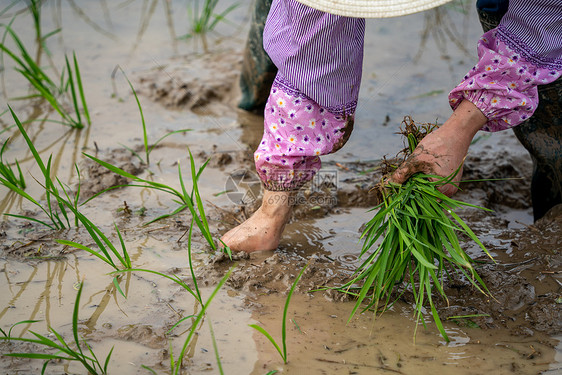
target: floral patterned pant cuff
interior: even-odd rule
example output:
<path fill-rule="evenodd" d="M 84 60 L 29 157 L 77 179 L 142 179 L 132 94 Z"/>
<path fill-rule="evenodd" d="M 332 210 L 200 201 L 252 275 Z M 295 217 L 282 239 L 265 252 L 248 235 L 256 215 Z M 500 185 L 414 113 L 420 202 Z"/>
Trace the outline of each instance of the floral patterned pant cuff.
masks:
<path fill-rule="evenodd" d="M 560 78 L 562 72 L 550 68 L 536 66 L 528 61 L 499 38 L 498 29 L 493 29 L 483 34 L 478 43 L 478 49 L 479 61 L 464 78 L 462 82 L 449 94 L 450 105 L 454 109 L 465 99 L 476 105 L 489 120 L 481 130 L 493 132 L 504 130 L 518 125 L 532 116 L 538 105 L 539 99 L 537 86 L 549 84 Z"/>
<path fill-rule="evenodd" d="M 260 144 L 254 154 L 256 169 L 266 189 L 272 191 L 288 191 L 297 190 L 313 178 L 321 166 L 320 156 L 334 152 L 343 146 L 349 137 L 353 128 L 353 113 L 341 114 L 335 114 L 320 106 L 313 100 L 300 92 L 278 75 L 272 86 L 265 108 L 264 117 L 264 133 Z"/>

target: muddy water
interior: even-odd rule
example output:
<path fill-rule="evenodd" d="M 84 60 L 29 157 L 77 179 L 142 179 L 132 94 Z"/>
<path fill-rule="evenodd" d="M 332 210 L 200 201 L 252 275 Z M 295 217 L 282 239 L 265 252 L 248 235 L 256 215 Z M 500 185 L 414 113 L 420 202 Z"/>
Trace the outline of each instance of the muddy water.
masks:
<path fill-rule="evenodd" d="M 471 1 L 435 11 L 396 19 L 368 21 L 363 79 L 355 131 L 345 149 L 323 160 L 326 174 L 337 177 L 337 188 L 316 199 L 306 190 L 278 250 L 240 259 L 226 286 L 217 294 L 189 352 L 186 373 L 219 373 L 209 327 L 211 322 L 225 373 L 264 374 L 272 370 L 288 373 L 440 373 L 477 374 L 488 372 L 511 374 L 559 373 L 562 363 L 560 356 L 560 258 L 562 217 L 559 210 L 533 226 L 527 185 L 531 160 L 509 132 L 479 140 L 472 148 L 465 172 L 469 178 L 514 177 L 522 180 L 466 185 L 462 199 L 494 209 L 492 215 L 465 210 L 464 216 L 497 259 L 499 265 L 483 264 L 480 272 L 497 300 L 486 299 L 457 279 L 448 288 L 449 306 L 443 302 L 439 308 L 443 318 L 479 313 L 488 316 L 468 320 L 449 319 L 445 325 L 453 342 L 445 346 L 428 316 L 426 329 L 419 325 L 414 345 L 411 297 L 407 293 L 391 311 L 373 321 L 367 313 L 345 324 L 354 303 L 333 292 L 306 293 L 321 286 L 338 284 L 358 263 L 360 226 L 372 215 L 365 210 L 373 205 L 368 186 L 379 177 L 372 170 L 383 155 L 394 155 L 402 144 L 395 132 L 403 116 L 409 114 L 419 121 L 442 121 L 450 114 L 445 95 L 474 62 L 474 44 L 481 33 Z M 54 65 L 60 69 L 65 53 L 77 51 L 93 122 L 91 127 L 77 132 L 57 124 L 36 121 L 27 128 L 44 160 L 53 154 L 53 171 L 73 188 L 78 181 L 72 164 L 77 163 L 82 173 L 83 197 L 123 182 L 83 159 L 82 152 L 99 156 L 127 170 L 178 187 L 177 162 L 181 164 L 185 181 L 190 183 L 186 145 L 195 153 L 199 165 L 210 155 L 211 161 L 201 178 L 200 186 L 214 233 L 220 234 L 251 213 L 257 202 L 237 207 L 224 192 L 229 173 L 251 167 L 251 152 L 261 137 L 262 117 L 236 110 L 237 90 L 236 81 L 251 5 L 245 1 L 205 39 L 177 40 L 189 30 L 186 1 L 65 1 L 44 3 L 42 20 L 45 33 L 61 27 L 62 31 L 46 40 Z M 109 373 L 150 373 L 141 364 L 159 373 L 169 373 L 170 343 L 176 356 L 184 341 L 190 320 L 168 332 L 177 321 L 198 311 L 192 296 L 171 282 L 139 271 L 120 280 L 127 299 L 116 293 L 109 267 L 90 255 L 57 244 L 52 240 L 62 238 L 92 246 L 92 241 L 83 229 L 55 232 L 6 217 L 2 224 L 0 327 L 6 331 L 15 322 L 28 319 L 42 322 L 16 326 L 12 334 L 29 338 L 29 329 L 46 335 L 50 326 L 71 340 L 71 320 L 78 282 L 85 281 L 79 312 L 79 332 L 102 358 L 114 347 Z M 190 219 L 186 214 L 143 227 L 144 222 L 177 208 L 171 197 L 136 187 L 111 191 L 90 201 L 81 210 L 118 244 L 112 224 L 116 223 L 122 232 L 135 267 L 147 268 L 189 280 L 185 236 Z M 6 57 L 2 110 L 8 101 L 22 121 L 55 117 L 44 104 L 34 100 L 6 100 L 30 93 Z M 205 299 L 233 263 L 209 253 L 201 236 L 194 234 L 194 263 Z M 122 74 L 111 75 L 119 64 L 139 92 L 150 140 L 155 140 L 167 132 L 187 128 L 194 130 L 170 137 L 151 153 L 151 165 L 146 169 L 123 146 L 142 150 L 142 130 L 137 105 Z M 247 324 L 262 324 L 279 342 L 284 296 L 303 265 L 310 264 L 290 305 L 288 328 L 288 365 L 284 365 L 273 347 Z M 13 137 L 5 159 L 19 159 L 30 185 L 26 191 L 41 200 L 41 187 L 31 181 L 40 172 L 18 135 L 10 129 L 0 135 L 2 140 Z M 0 188 L 0 210 L 42 218 L 35 208 Z M 0 364 L 4 373 L 40 373 L 42 362 L 2 358 Z M 34 48 L 31 17 L 21 11 L 13 26 L 31 52 Z M 76 364 L 50 363 L 48 373 L 82 373 Z M 2 344 L 2 352 L 34 351 L 30 345 Z M 3 128 L 14 123 L 6 114 L 0 118 Z M 467 248 L 473 257 L 485 260 L 477 248 Z M 1 19 L 5 23 L 18 11 L 17 6 Z M 43 54 L 42 65 L 51 65 Z"/>

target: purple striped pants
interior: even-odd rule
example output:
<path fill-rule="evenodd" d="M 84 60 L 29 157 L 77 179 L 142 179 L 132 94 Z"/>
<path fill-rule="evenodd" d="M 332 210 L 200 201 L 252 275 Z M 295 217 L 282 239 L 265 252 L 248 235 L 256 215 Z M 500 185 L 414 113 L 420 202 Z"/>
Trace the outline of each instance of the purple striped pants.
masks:
<path fill-rule="evenodd" d="M 279 69 L 264 111 L 264 136 L 254 155 L 257 171 L 266 189 L 274 191 L 286 191 L 297 190 L 314 176 L 321 166 L 320 156 L 335 152 L 345 144 L 353 128 L 353 117 L 357 103 L 362 71 L 365 20 L 328 14 L 303 5 L 294 0 L 274 0 L 264 30 L 264 48 Z"/>

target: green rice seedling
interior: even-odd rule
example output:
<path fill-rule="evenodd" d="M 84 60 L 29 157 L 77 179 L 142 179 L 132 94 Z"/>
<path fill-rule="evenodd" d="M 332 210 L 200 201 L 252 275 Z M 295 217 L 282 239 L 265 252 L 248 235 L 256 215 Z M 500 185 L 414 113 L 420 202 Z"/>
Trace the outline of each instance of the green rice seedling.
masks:
<path fill-rule="evenodd" d="M 120 69 L 128 83 L 129 86 L 132 91 L 138 107 L 143 131 L 143 141 L 145 153 L 145 160 L 134 150 L 124 145 L 122 145 L 134 155 L 143 163 L 150 166 L 150 154 L 159 143 L 169 136 L 180 133 L 184 133 L 193 130 L 191 129 L 182 129 L 166 133 L 166 134 L 159 138 L 156 142 L 149 146 L 146 124 L 141 104 L 135 89 L 125 73 L 121 67 L 117 67 Z"/>
<path fill-rule="evenodd" d="M 113 352 L 113 347 L 102 364 L 97 357 L 90 345 L 84 339 L 80 340 L 78 333 L 78 315 L 83 284 L 80 282 L 74 306 L 72 321 L 72 330 L 74 342 L 70 344 L 66 342 L 62 335 L 51 327 L 48 330 L 56 337 L 56 341 L 33 331 L 30 331 L 36 338 L 24 338 L 4 336 L 0 340 L 9 341 L 16 341 L 32 343 L 41 347 L 54 349 L 57 351 L 53 354 L 37 353 L 5 353 L 4 356 L 46 360 L 42 368 L 41 374 L 45 373 L 48 365 L 51 360 L 59 360 L 76 361 L 82 365 L 88 374 L 107 374 L 108 367 L 111 356 Z M 89 354 L 84 353 L 82 349 L 81 344 L 87 347 Z"/>
<path fill-rule="evenodd" d="M 11 326 L 7 333 L 2 329 L 0 327 L 0 332 L 6 339 L 10 339 L 12 337 L 11 335 L 12 331 L 16 326 L 24 324 L 30 324 L 35 323 L 41 321 L 39 320 L 25 320 L 16 323 Z"/>
<path fill-rule="evenodd" d="M 210 160 L 207 160 L 197 171 L 192 153 L 188 148 L 193 186 L 190 193 L 187 190 L 182 175 L 180 163 L 178 161 L 178 174 L 181 190 L 178 190 L 165 184 L 147 180 L 129 173 L 115 166 L 87 154 L 84 155 L 113 172 L 127 178 L 132 180 L 134 184 L 114 186 L 97 194 L 99 195 L 111 189 L 127 186 L 147 188 L 165 192 L 177 198 L 176 202 L 180 205 L 176 210 L 170 214 L 161 216 L 151 222 L 176 214 L 186 209 L 189 210 L 195 223 L 206 240 L 213 250 L 217 250 L 217 246 L 213 240 L 206 217 L 203 204 L 198 187 L 198 181 L 202 172 Z"/>
<path fill-rule="evenodd" d="M 66 207 L 71 206 L 77 207 L 79 195 L 79 187 L 73 200 L 71 199 L 63 185 L 57 178 L 53 179 L 51 171 L 51 165 L 52 157 L 49 157 L 47 164 L 44 163 L 30 138 L 16 115 L 10 106 L 9 109 L 15 122 L 35 160 L 40 169 L 44 179 L 44 187 L 46 194 L 46 207 L 28 194 L 19 186 L 11 182 L 7 178 L 0 177 L 0 183 L 24 198 L 41 209 L 46 214 L 50 221 L 50 223 L 37 219 L 25 216 L 5 213 L 4 215 L 36 222 L 46 226 L 52 229 L 62 229 L 70 227 L 69 214 Z M 55 179 L 64 192 L 64 198 L 58 188 Z M 53 195 L 57 198 L 52 202 Z M 76 219 L 74 224 L 79 225 Z M 80 175 L 77 168 L 78 177 Z"/>
<path fill-rule="evenodd" d="M 182 280 L 179 276 L 175 275 L 172 276 L 150 269 L 132 268 L 129 260 L 129 265 L 123 270 L 118 270 L 112 273 L 134 272 L 134 271 L 151 273 L 168 279 L 180 286 L 193 296 L 200 305 L 204 304 L 200 291 L 195 273 L 193 266 L 192 255 L 192 243 L 191 241 L 192 237 L 193 221 L 192 221 L 189 228 L 187 248 L 188 248 L 188 259 L 190 272 L 194 287 L 192 288 Z M 189 316 L 182 319 L 173 326 L 170 331 L 182 322 L 182 321 L 192 317 L 193 316 Z M 125 252 L 124 244 L 123 246 L 124 252 Z"/>
<path fill-rule="evenodd" d="M 45 178 L 44 187 L 48 203 L 47 208 L 17 186 L 0 177 L 0 183 L 17 193 L 40 208 L 51 220 L 51 224 L 26 216 L 6 213 L 5 215 L 32 221 L 42 224 L 52 229 L 62 229 L 70 226 L 69 215 L 74 215 L 75 226 L 82 224 L 96 244 L 99 250 L 93 249 L 84 245 L 62 239 L 55 240 L 59 243 L 86 251 L 108 264 L 116 270 L 120 269 L 116 263 L 120 263 L 122 267 L 129 269 L 133 267 L 123 239 L 118 227 L 114 224 L 120 242 L 121 250 L 117 248 L 101 230 L 83 214 L 79 211 L 80 183 L 80 170 L 75 166 L 78 178 L 78 187 L 73 198 L 69 195 L 68 188 L 56 177 L 57 186 L 51 177 L 50 166 L 51 158 L 45 167 L 33 144 L 18 119 L 14 117 L 19 128 L 41 170 Z M 119 286 L 116 279 L 113 281 L 121 294 L 124 295 Z M 56 206 L 51 203 L 52 198 L 57 202 Z"/>
<path fill-rule="evenodd" d="M 191 32 L 179 37 L 185 39 L 190 38 L 196 35 L 202 35 L 213 30 L 219 22 L 225 20 L 226 15 L 239 6 L 239 4 L 235 3 L 219 14 L 215 14 L 215 9 L 218 3 L 218 0 L 204 0 L 203 6 L 200 12 L 199 7 L 199 0 L 195 0 L 193 3 L 193 8 L 188 8 L 189 19 L 192 21 Z"/>
<path fill-rule="evenodd" d="M 0 176 L 7 181 L 18 187 L 22 189 L 26 189 L 26 184 L 19 164 L 16 159 L 15 163 L 18 173 L 18 177 L 12 168 L 10 164 L 4 162 L 3 156 L 7 145 L 9 141 L 9 138 L 3 145 L 0 151 Z"/>
<path fill-rule="evenodd" d="M 170 343 L 170 362 L 172 374 L 177 375 L 181 373 L 182 363 L 185 356 L 190 343 L 193 337 L 197 333 L 197 328 L 202 320 L 205 316 L 206 312 L 212 301 L 218 292 L 222 287 L 230 276 L 235 266 L 233 266 L 223 277 L 217 285 L 205 303 L 203 303 L 201 311 L 197 314 L 195 319 L 192 324 L 191 328 L 183 344 L 182 348 L 178 357 L 174 360 L 173 351 Z M 219 366 L 222 375 L 222 368 L 219 364 Z M 217 358 L 220 364 L 220 359 L 218 359 L 218 351 L 217 353 Z M 213 335 L 213 340 L 214 338 L 214 332 Z"/>
<path fill-rule="evenodd" d="M 480 327 L 477 323 L 472 320 L 472 318 L 484 317 L 488 317 L 491 315 L 487 314 L 468 314 L 470 315 L 453 316 L 447 317 L 447 320 L 449 320 L 460 326 L 471 328 L 480 328 Z"/>
<path fill-rule="evenodd" d="M 223 253 L 227 256 L 228 256 L 231 261 L 232 261 L 232 252 L 229 246 L 226 245 L 223 241 L 219 239 L 220 242 L 222 246 L 220 250 Z"/>
<path fill-rule="evenodd" d="M 215 351 L 215 356 L 219 372 L 222 375 L 224 375 L 224 370 L 223 372 L 222 364 L 220 359 L 220 355 L 216 341 L 211 321 L 209 319 L 208 324 L 209 322 L 209 328 L 213 345 L 214 353 Z"/>
<path fill-rule="evenodd" d="M 74 208 L 69 207 L 78 218 L 90 235 L 100 250 L 96 250 L 81 244 L 72 241 L 61 239 L 57 239 L 56 242 L 68 246 L 83 250 L 96 257 L 112 267 L 116 270 L 121 270 L 114 259 L 114 256 L 125 269 L 129 269 L 132 267 L 130 258 L 120 231 L 115 223 L 114 226 L 120 242 L 121 251 L 112 243 L 102 231 L 85 216 Z"/>
<path fill-rule="evenodd" d="M 28 8 L 32 16 L 34 22 L 34 26 L 36 35 L 36 40 L 39 44 L 40 43 L 42 38 L 41 35 L 41 0 L 29 0 L 28 4 Z"/>
<path fill-rule="evenodd" d="M 41 29 L 41 7 L 44 1 L 40 0 L 29 0 L 26 1 L 29 12 L 33 21 L 36 38 L 36 41 L 39 47 L 37 53 L 37 58 L 39 58 L 42 49 L 47 51 L 45 44 L 46 39 L 51 36 L 61 31 L 61 29 L 59 28 L 44 35 L 42 34 Z M 0 11 L 0 17 L 4 16 L 12 7 L 23 2 L 20 0 L 14 0 L 10 4 Z M 16 15 L 12 16 L 12 21 L 16 19 L 17 14 L 22 12 L 21 9 L 20 11 L 16 11 Z"/>
<path fill-rule="evenodd" d="M 287 296 L 283 312 L 282 329 L 282 343 L 283 349 L 281 349 L 273 337 L 262 327 L 255 324 L 249 325 L 251 327 L 255 329 L 266 337 L 272 344 L 278 352 L 286 365 L 287 363 L 287 356 L 286 337 L 286 333 L 287 313 L 290 301 L 295 288 L 307 267 L 308 265 L 302 269 L 293 283 Z"/>
<path fill-rule="evenodd" d="M 125 268 L 127 269 L 117 270 L 112 272 L 112 274 L 118 274 L 128 272 L 143 272 L 150 273 L 166 278 L 179 285 L 189 293 L 202 305 L 203 303 L 201 298 L 198 293 L 198 289 L 195 291 L 187 284 L 183 281 L 176 275 L 171 276 L 154 270 L 149 269 L 137 268 Z"/>
<path fill-rule="evenodd" d="M 338 288 L 340 291 L 354 295 L 357 299 L 349 320 L 366 301 L 363 311 L 370 309 L 378 310 L 380 300 L 384 312 L 398 297 L 391 301 L 394 288 L 404 282 L 409 283 L 414 295 L 416 322 L 421 319 L 425 300 L 428 301 L 434 321 L 444 339 L 449 341 L 433 300 L 433 292 L 436 291 L 442 298 L 447 299 L 444 289 L 444 280 L 450 269 L 465 276 L 473 286 L 485 294 L 490 293 L 472 265 L 473 261 L 461 247 L 458 235 L 463 234 L 478 245 L 487 255 L 491 257 L 488 251 L 473 232 L 454 211 L 461 207 L 469 207 L 487 209 L 453 199 L 440 192 L 438 188 L 451 182 L 458 170 L 449 177 L 417 174 L 401 185 L 390 183 L 381 188 L 382 202 L 372 210 L 377 212 L 367 224 L 361 237 L 364 241 L 361 256 L 366 258 L 354 274 L 350 281 Z M 419 139 L 410 133 L 408 137 L 410 151 L 414 149 Z"/>
<path fill-rule="evenodd" d="M 28 8 L 33 18 L 36 37 L 36 41 L 38 45 L 37 56 L 38 61 L 42 50 L 45 50 L 48 55 L 50 55 L 45 42 L 48 37 L 54 35 L 62 30 L 61 28 L 56 29 L 44 35 L 42 34 L 41 29 L 41 8 L 43 1 L 41 0 L 29 0 L 28 4 Z"/>
<path fill-rule="evenodd" d="M 141 369 L 142 368 L 148 371 L 152 374 L 154 375 L 158 375 L 156 371 L 149 367 L 145 365 L 141 365 Z"/>
<path fill-rule="evenodd" d="M 231 268 L 218 284 L 206 302 L 203 301 L 198 285 L 196 276 L 194 271 L 191 252 L 191 242 L 193 225 L 192 221 L 188 235 L 188 258 L 192 280 L 195 288 L 192 288 L 183 281 L 176 275 L 171 276 L 154 270 L 148 269 L 132 268 L 111 272 L 114 274 L 119 274 L 127 272 L 145 272 L 154 274 L 165 278 L 172 281 L 180 286 L 193 296 L 202 308 L 198 314 L 194 314 L 184 317 L 174 324 L 168 331 L 169 333 L 185 321 L 189 319 L 193 321 L 191 327 L 182 347 L 180 354 L 176 361 L 174 358 L 172 343 L 170 341 L 170 366 L 173 374 L 177 374 L 181 373 L 182 361 L 199 324 L 205 316 L 206 311 L 215 295 L 222 287 L 232 272 L 234 267 Z M 222 366 L 211 323 L 209 322 L 212 340 L 220 373 L 223 374 Z M 154 371 L 146 366 L 141 366 L 152 372 Z"/>
<path fill-rule="evenodd" d="M 26 99 L 32 97 L 40 97 L 46 100 L 51 106 L 61 117 L 63 121 L 57 121 L 62 124 L 78 129 L 83 128 L 85 124 L 90 125 L 91 121 L 85 97 L 79 66 L 74 52 L 72 65 L 66 55 L 65 58 L 65 67 L 67 72 L 68 78 L 64 81 L 64 70 L 60 78 L 61 81 L 60 88 L 35 61 L 31 56 L 17 35 L 9 25 L 1 25 L 13 39 L 19 51 L 21 58 L 17 56 L 15 52 L 10 49 L 3 43 L 0 44 L 0 50 L 5 53 L 13 59 L 17 66 L 16 69 L 39 93 L 19 99 Z M 70 91 L 69 95 L 74 111 L 74 116 L 67 111 L 61 100 L 62 95 Z M 85 121 L 82 120 L 81 111 L 84 111 Z M 80 101 L 82 108 L 78 105 Z"/>

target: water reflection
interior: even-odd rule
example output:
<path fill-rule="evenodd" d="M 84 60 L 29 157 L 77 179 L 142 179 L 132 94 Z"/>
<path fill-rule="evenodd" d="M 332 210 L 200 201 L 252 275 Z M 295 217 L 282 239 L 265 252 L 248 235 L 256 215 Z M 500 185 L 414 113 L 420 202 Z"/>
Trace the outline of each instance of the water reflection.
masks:
<path fill-rule="evenodd" d="M 471 14 L 471 10 L 474 5 L 472 1 L 461 0 L 445 6 L 434 8 L 423 13 L 424 17 L 424 25 L 420 37 L 418 51 L 414 57 L 414 61 L 418 61 L 427 49 L 427 42 L 432 39 L 443 59 L 450 60 L 447 44 L 448 41 L 453 44 L 467 57 L 471 57 L 471 53 L 466 49 L 469 23 L 468 20 Z M 459 26 L 463 29 L 458 31 Z M 462 20 L 460 23 L 459 18 Z M 457 13 L 456 15 L 451 13 Z"/>
<path fill-rule="evenodd" d="M 87 13 L 80 7 L 76 4 L 74 0 L 66 0 L 69 4 L 74 12 L 74 14 L 78 16 L 82 21 L 88 25 L 94 30 L 105 37 L 118 42 L 118 37 L 113 33 L 102 27 L 89 17 Z M 101 6 L 104 14 L 108 14 L 107 7 Z M 58 7 L 60 12 L 61 7 Z M 62 19 L 62 16 L 59 18 Z"/>

